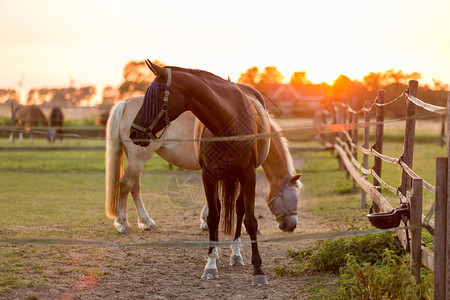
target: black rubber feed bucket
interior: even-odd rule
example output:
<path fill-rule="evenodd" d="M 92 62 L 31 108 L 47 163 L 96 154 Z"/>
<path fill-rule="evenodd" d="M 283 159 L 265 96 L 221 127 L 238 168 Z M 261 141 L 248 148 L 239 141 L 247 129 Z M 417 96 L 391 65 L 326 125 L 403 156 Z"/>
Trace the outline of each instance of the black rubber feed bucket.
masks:
<path fill-rule="evenodd" d="M 386 229 L 395 228 L 399 226 L 403 216 L 405 215 L 409 218 L 409 208 L 407 204 L 403 203 L 401 207 L 392 210 L 392 211 L 385 213 L 372 213 L 367 215 L 371 224 L 375 227 L 381 229 Z"/>

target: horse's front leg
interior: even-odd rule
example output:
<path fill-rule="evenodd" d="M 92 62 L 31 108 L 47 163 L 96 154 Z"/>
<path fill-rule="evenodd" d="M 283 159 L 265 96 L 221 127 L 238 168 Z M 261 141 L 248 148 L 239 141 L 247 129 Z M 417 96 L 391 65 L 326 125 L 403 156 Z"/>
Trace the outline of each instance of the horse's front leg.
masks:
<path fill-rule="evenodd" d="M 14 143 L 15 141 L 15 137 L 14 132 L 11 132 L 9 138 L 10 143 Z"/>
<path fill-rule="evenodd" d="M 149 215 L 143 203 L 140 192 L 141 188 L 141 169 L 140 171 L 136 173 L 138 174 L 131 191 L 131 194 L 133 198 L 137 212 L 138 216 L 138 226 L 140 229 L 147 230 L 157 230 L 157 227 L 155 222 Z"/>
<path fill-rule="evenodd" d="M 266 276 L 262 270 L 261 266 L 262 262 L 261 256 L 260 256 L 257 243 L 257 237 L 258 225 L 257 220 L 254 214 L 255 200 L 256 174 L 255 170 L 253 169 L 247 171 L 240 179 L 242 190 L 244 202 L 245 212 L 244 223 L 247 231 L 251 239 L 252 243 L 252 256 L 251 261 L 254 268 L 253 277 L 253 285 L 258 286 L 267 285 L 268 283 Z"/>
<path fill-rule="evenodd" d="M 230 264 L 233 266 L 244 266 L 242 256 L 240 251 L 241 249 L 241 237 L 242 223 L 245 211 L 243 198 L 242 189 L 241 190 L 236 202 L 236 211 L 237 215 L 236 228 L 234 240 L 236 242 L 238 242 L 238 244 L 232 245 L 231 248 L 232 252 L 230 260 Z"/>
<path fill-rule="evenodd" d="M 220 218 L 220 213 L 218 203 L 217 193 L 215 193 L 215 182 L 205 180 L 205 175 L 203 181 L 207 202 L 209 209 L 209 213 L 207 219 L 207 225 L 208 223 L 210 241 L 214 242 L 218 242 L 218 229 Z M 201 278 L 204 279 L 214 279 L 218 278 L 218 270 L 217 266 L 218 254 L 219 250 L 217 246 L 211 246 L 208 250 L 208 260 Z"/>

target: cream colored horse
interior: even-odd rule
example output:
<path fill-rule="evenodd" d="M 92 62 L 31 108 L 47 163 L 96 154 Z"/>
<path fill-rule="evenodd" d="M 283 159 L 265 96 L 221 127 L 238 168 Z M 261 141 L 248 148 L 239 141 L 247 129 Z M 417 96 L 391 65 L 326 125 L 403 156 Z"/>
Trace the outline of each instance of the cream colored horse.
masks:
<path fill-rule="evenodd" d="M 127 202 L 128 192 L 132 195 L 138 213 L 138 227 L 147 230 L 156 229 L 155 221 L 151 218 L 145 208 L 140 195 L 141 185 L 140 177 L 145 164 L 155 153 L 170 163 L 183 169 L 194 170 L 200 169 L 197 155 L 193 142 L 173 141 L 175 140 L 194 139 L 194 126 L 198 119 L 189 111 L 184 113 L 178 118 L 172 122 L 160 140 L 151 142 L 148 147 L 141 147 L 134 144 L 129 140 L 130 125 L 143 102 L 143 96 L 139 96 L 117 103 L 112 110 L 107 124 L 106 137 L 106 168 L 105 177 L 106 193 L 105 210 L 108 217 L 114 219 L 114 227 L 121 233 L 130 233 L 131 229 L 127 219 Z M 280 229 L 289 231 L 293 231 L 297 224 L 297 213 L 298 191 L 301 186 L 299 179 L 301 175 L 297 175 L 284 137 L 272 137 L 268 156 L 262 166 L 269 183 L 267 198 L 268 205 L 277 220 Z M 206 224 L 207 206 L 201 213 L 202 229 L 207 230 Z M 128 158 L 128 166 L 124 172 L 123 168 L 123 151 Z M 272 132 L 279 131 L 279 126 L 271 119 Z"/>

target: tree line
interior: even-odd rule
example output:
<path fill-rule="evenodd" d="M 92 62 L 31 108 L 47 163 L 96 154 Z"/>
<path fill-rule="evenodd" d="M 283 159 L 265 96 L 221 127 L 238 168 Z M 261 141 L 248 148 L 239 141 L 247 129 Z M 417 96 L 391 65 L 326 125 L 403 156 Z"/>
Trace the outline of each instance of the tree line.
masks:
<path fill-rule="evenodd" d="M 385 89 L 388 100 L 397 97 L 406 89 L 408 81 L 412 79 L 421 81 L 422 76 L 419 72 L 406 73 L 400 70 L 389 69 L 382 72 L 370 72 L 360 80 L 352 80 L 344 75 L 340 75 L 331 85 L 326 83 L 314 84 L 309 80 L 305 71 L 294 72 L 286 84 L 284 75 L 274 66 L 268 66 L 261 70 L 254 65 L 239 75 L 238 82 L 252 86 L 262 93 L 270 102 L 276 103 L 277 99 L 272 98 L 274 90 L 283 85 L 289 85 L 295 90 L 301 92 L 309 87 L 319 86 L 324 95 L 323 106 L 331 102 L 345 102 L 353 106 L 357 110 L 361 108 L 366 100 L 374 100 L 378 89 Z M 108 86 L 102 90 L 102 106 L 109 107 L 118 101 L 132 96 L 144 94 L 154 76 L 147 67 L 144 61 L 131 60 L 124 66 L 122 78 L 122 82 L 118 87 Z M 58 106 L 73 106 L 89 104 L 96 92 L 95 86 L 89 85 L 77 88 L 73 87 L 63 88 L 49 88 L 31 89 L 27 95 L 27 104 Z M 446 99 L 449 85 L 433 79 L 433 85 L 421 85 L 419 92 L 419 97 L 432 104 L 446 106 Z M 19 97 L 18 92 L 13 89 L 0 89 L 0 103 L 7 103 L 11 101 L 18 101 Z M 387 114 L 395 116 L 404 110 L 405 101 L 398 101 L 391 108 L 387 109 Z M 160 67 L 165 65 L 160 61 L 155 61 Z"/>

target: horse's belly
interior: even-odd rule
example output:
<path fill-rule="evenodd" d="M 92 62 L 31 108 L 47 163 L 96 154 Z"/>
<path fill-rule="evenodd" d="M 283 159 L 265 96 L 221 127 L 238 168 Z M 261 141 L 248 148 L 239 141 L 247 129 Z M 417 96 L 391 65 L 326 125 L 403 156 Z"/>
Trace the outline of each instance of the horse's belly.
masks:
<path fill-rule="evenodd" d="M 195 151 L 193 142 L 186 142 L 182 143 L 174 143 L 167 145 L 165 145 L 156 151 L 158 155 L 171 164 L 183 169 L 192 170 L 196 170 L 200 169 L 200 164 L 199 166 L 198 158 Z"/>

